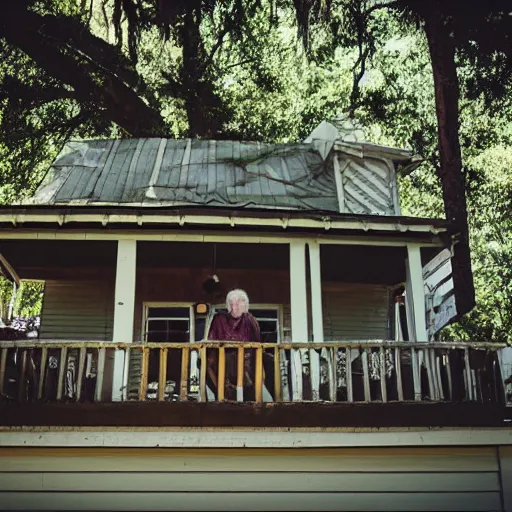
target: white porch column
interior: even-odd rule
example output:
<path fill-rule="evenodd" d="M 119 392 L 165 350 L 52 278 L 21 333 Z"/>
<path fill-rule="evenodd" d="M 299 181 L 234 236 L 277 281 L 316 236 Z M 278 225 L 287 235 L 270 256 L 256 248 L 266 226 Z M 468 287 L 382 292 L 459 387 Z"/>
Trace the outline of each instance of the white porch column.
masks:
<path fill-rule="evenodd" d="M 291 324 L 293 341 L 300 342 L 308 342 L 308 337 L 307 301 L 306 282 L 306 271 L 305 242 L 301 241 L 292 241 L 290 244 L 290 281 L 291 303 Z"/>
<path fill-rule="evenodd" d="M 132 342 L 133 338 L 135 297 L 136 273 L 136 256 L 137 244 L 136 240 L 118 240 L 118 247 L 115 289 L 115 302 L 114 315 L 113 338 L 113 343 L 125 343 Z M 115 352 L 112 389 L 112 401 L 122 401 L 125 384 L 125 352 L 121 350 Z"/>
<path fill-rule="evenodd" d="M 314 342 L 323 342 L 324 338 L 323 319 L 322 300 L 321 271 L 320 254 L 320 245 L 317 241 L 308 242 L 309 247 L 310 265 L 311 295 L 312 317 L 312 329 Z"/>
<path fill-rule="evenodd" d="M 320 244 L 316 241 L 308 241 L 309 251 L 310 271 L 311 293 L 312 320 L 313 342 L 320 343 L 324 341 L 322 301 L 321 269 L 320 256 Z M 317 351 L 310 350 L 311 372 L 312 396 L 313 401 L 318 401 L 320 398 L 319 390 L 320 386 L 320 358 Z"/>
<path fill-rule="evenodd" d="M 409 333 L 414 335 L 414 341 L 428 341 L 426 321 L 426 307 L 421 259 L 420 250 L 420 246 L 416 244 L 407 244 L 408 258 L 407 262 L 408 268 L 408 275 L 410 279 L 410 285 L 409 289 L 412 293 L 412 304 L 415 333 Z"/>
<path fill-rule="evenodd" d="M 305 242 L 301 241 L 292 241 L 290 244 L 290 282 L 291 304 L 291 316 L 292 342 L 308 342 L 307 294 L 306 279 L 306 269 Z M 291 366 L 293 393 L 292 400 L 298 400 L 302 399 L 302 369 L 301 352 L 294 350 L 291 354 Z"/>

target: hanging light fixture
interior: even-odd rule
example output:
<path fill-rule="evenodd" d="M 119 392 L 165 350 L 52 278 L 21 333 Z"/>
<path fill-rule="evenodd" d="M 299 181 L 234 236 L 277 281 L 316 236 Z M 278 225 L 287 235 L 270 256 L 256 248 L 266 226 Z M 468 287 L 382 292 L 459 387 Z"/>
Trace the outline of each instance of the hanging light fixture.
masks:
<path fill-rule="evenodd" d="M 212 268 L 211 273 L 205 280 L 202 285 L 205 292 L 209 294 L 217 294 L 221 292 L 221 287 L 220 280 L 216 273 L 216 263 L 217 249 L 217 245 L 215 242 L 213 245 L 212 264 Z"/>

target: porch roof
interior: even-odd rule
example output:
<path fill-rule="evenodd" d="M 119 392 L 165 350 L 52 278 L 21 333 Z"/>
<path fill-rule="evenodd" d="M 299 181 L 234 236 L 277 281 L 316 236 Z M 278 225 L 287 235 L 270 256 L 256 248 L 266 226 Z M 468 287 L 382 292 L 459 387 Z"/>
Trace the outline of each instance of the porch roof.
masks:
<path fill-rule="evenodd" d="M 115 206 L 168 207 L 193 206 L 250 208 L 334 212 L 340 211 L 332 154 L 336 152 L 362 170 L 363 192 L 362 210 L 347 213 L 382 214 L 394 214 L 389 205 L 387 174 L 412 169 L 418 165 L 418 160 L 408 151 L 359 142 L 334 141 L 326 148 L 326 141 L 312 140 L 306 143 L 288 144 L 271 144 L 250 142 L 202 140 L 140 139 L 70 141 L 52 165 L 45 179 L 33 197 L 25 200 L 23 204 L 66 206 Z"/>
<path fill-rule="evenodd" d="M 0 206 L 0 226 L 4 228 L 24 228 L 28 230 L 56 226 L 72 229 L 80 224 L 80 229 L 93 231 L 106 226 L 117 229 L 129 228 L 135 225 L 139 228 L 165 228 L 200 227 L 218 230 L 238 228 L 245 230 L 255 228 L 259 230 L 295 232 L 311 231 L 319 234 L 328 232 L 366 235 L 387 233 L 393 236 L 402 235 L 408 237 L 416 235 L 437 236 L 445 233 L 452 234 L 453 224 L 444 219 L 397 216 L 338 213 L 325 210 L 314 211 L 291 209 L 283 209 L 241 208 L 225 206 L 214 207 L 210 206 L 188 205 L 146 208 L 135 205 L 98 205 L 86 204 L 79 206 L 54 204 L 50 205 L 14 205 Z"/>

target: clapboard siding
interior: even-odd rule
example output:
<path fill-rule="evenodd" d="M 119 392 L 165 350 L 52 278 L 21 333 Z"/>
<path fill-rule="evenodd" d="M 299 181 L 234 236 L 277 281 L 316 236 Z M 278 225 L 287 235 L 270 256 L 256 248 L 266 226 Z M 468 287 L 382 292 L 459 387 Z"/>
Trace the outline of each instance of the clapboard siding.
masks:
<path fill-rule="evenodd" d="M 104 279 L 70 280 L 46 280 L 41 317 L 41 338 L 62 339 L 111 340 L 113 327 L 114 289 L 113 277 Z"/>
<path fill-rule="evenodd" d="M 380 473 L 393 472 L 495 472 L 498 468 L 495 449 L 483 447 L 449 448 L 429 447 L 425 448 L 363 448 L 299 449 L 205 449 L 113 448 L 0 448 L 0 466 L 2 471 L 12 472 L 41 471 L 91 472 L 100 470 L 110 472 L 134 471 L 177 472 L 200 472 L 207 471 L 236 472 L 246 463 L 250 472 L 351 472 L 374 472 L 378 468 Z"/>
<path fill-rule="evenodd" d="M 301 482 L 300 488 L 301 492 L 364 492 L 369 490 L 368 481 L 372 481 L 371 492 L 404 492 L 404 475 L 406 475 L 408 492 L 500 492 L 498 473 L 439 473 L 430 475 L 427 479 L 424 473 L 367 473 L 363 479 L 360 474 L 348 473 L 261 472 L 257 473 L 249 471 L 230 475 L 227 481 L 225 473 L 215 473 L 207 472 L 190 474 L 176 472 L 154 473 L 128 472 L 116 473 L 92 473 L 85 478 L 81 473 L 56 472 L 48 473 L 36 472 L 30 473 L 0 474 L 0 491 L 56 491 L 71 492 L 91 490 L 105 492 L 125 491 L 140 492 L 192 492 L 198 489 L 204 492 L 234 491 L 241 492 L 297 492 L 297 482 Z"/>
<path fill-rule="evenodd" d="M 0 508 L 14 510 L 32 509 L 43 510 L 230 510 L 316 510 L 447 511 L 502 511 L 499 468 L 496 448 L 388 448 L 278 449 L 274 450 L 256 449 L 36 449 L 0 448 Z"/>
<path fill-rule="evenodd" d="M 41 338 L 67 339 L 112 340 L 114 300 L 114 276 L 110 275 L 100 279 L 63 279 L 46 281 L 42 313 Z M 324 340 L 355 339 L 387 339 L 388 319 L 388 294 L 385 286 L 361 284 L 323 283 Z M 203 300 L 209 301 L 202 293 L 202 280 L 210 274 L 208 268 L 192 271 L 180 269 L 161 269 L 157 270 L 139 269 L 137 275 L 136 299 L 134 329 L 134 340 L 141 340 L 143 309 L 144 302 L 181 302 L 192 303 Z M 278 304 L 283 306 L 283 341 L 291 341 L 291 328 L 288 272 L 275 270 L 244 271 L 231 269 L 223 271 L 222 276 L 226 289 L 241 287 L 247 290 L 252 303 Z"/>
<path fill-rule="evenodd" d="M 500 493 L 349 493 L 302 493 L 297 494 L 283 493 L 203 493 L 199 492 L 187 493 L 180 492 L 146 493 L 131 492 L 121 493 L 97 493 L 92 491 L 82 494 L 73 492 L 56 494 L 37 492 L 20 494 L 14 493 L 0 493 L 0 497 L 6 509 L 13 510 L 109 510 L 138 511 L 142 510 L 165 511 L 276 511 L 274 510 L 299 512 L 306 511 L 400 511 L 409 512 L 414 510 L 429 511 L 454 511 L 465 512 L 500 511 Z"/>
<path fill-rule="evenodd" d="M 326 341 L 345 339 L 384 339 L 388 338 L 389 301 L 388 292 L 385 286 L 361 284 L 341 284 L 327 283 L 323 288 L 324 336 Z"/>

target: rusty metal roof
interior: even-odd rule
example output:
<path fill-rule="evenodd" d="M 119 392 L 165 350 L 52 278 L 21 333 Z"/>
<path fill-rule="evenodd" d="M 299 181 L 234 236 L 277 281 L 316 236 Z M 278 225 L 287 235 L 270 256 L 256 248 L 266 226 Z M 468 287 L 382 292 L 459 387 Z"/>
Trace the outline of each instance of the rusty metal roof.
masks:
<path fill-rule="evenodd" d="M 310 210 L 339 212 L 340 208 L 331 149 L 327 152 L 315 142 L 292 144 L 269 144 L 253 142 L 150 138 L 146 139 L 130 139 L 75 141 L 69 142 L 53 164 L 35 195 L 23 203 L 28 204 L 59 206 L 101 205 L 114 206 L 172 207 L 185 205 Z M 411 154 L 407 151 L 358 143 L 344 144 L 335 146 L 348 159 L 357 159 L 358 169 L 364 162 L 367 154 L 373 154 L 374 162 L 383 161 L 393 174 L 398 164 L 406 165 L 411 162 Z M 369 211 L 355 211 L 351 213 L 375 213 L 393 215 L 393 210 L 373 211 L 372 205 L 386 189 L 387 183 L 373 185 L 367 171 L 360 176 L 367 184 Z M 373 175 L 378 179 L 380 170 Z"/>

